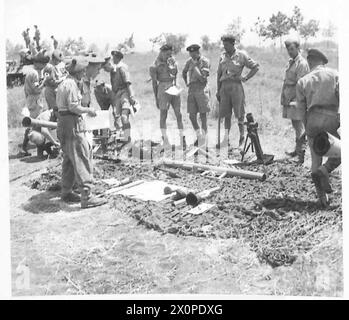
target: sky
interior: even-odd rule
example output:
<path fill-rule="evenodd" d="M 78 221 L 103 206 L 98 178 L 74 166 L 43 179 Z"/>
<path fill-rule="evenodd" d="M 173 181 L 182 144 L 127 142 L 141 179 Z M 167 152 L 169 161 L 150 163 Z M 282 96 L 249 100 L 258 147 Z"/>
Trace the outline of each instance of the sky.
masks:
<path fill-rule="evenodd" d="M 5 37 L 16 43 L 24 43 L 21 33 L 26 27 L 30 27 L 32 32 L 34 23 L 38 25 L 41 32 L 42 39 L 49 39 L 52 34 L 59 40 L 63 40 L 69 37 L 75 38 L 82 36 L 88 44 L 96 43 L 99 48 L 104 48 L 106 43 L 110 43 L 111 47 L 115 46 L 133 33 L 137 51 L 144 51 L 152 49 L 148 38 L 156 36 L 163 32 L 183 33 L 188 35 L 187 43 L 200 43 L 201 36 L 206 34 L 213 40 L 217 40 L 224 32 L 227 26 L 234 18 L 241 17 L 243 26 L 247 31 L 243 39 L 243 45 L 252 45 L 258 43 L 258 38 L 250 29 L 259 16 L 264 19 L 268 19 L 272 14 L 281 11 L 290 15 L 294 6 L 299 6 L 306 20 L 313 19 L 320 20 L 320 27 L 326 27 L 329 21 L 337 24 L 344 0 L 318 1 L 309 0 L 297 1 L 266 0 L 262 1 L 204 0 L 93 0 L 64 0 L 56 1 L 48 0 L 44 1 L 34 0 L 5 0 Z"/>

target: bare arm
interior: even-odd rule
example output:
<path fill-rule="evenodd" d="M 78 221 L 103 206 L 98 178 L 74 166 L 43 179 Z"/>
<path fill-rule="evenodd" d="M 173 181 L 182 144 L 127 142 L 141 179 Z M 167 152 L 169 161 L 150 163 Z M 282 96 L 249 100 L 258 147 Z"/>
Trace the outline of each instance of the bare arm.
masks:
<path fill-rule="evenodd" d="M 48 140 L 55 145 L 59 145 L 59 144 L 52 136 L 49 129 L 45 127 L 42 127 L 41 130 L 41 134 Z"/>

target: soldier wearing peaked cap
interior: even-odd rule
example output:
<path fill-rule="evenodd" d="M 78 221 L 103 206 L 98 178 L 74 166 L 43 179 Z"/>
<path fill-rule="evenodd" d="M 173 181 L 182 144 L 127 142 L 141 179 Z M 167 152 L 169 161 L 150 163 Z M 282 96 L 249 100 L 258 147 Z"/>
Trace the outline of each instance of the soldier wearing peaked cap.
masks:
<path fill-rule="evenodd" d="M 86 134 L 85 123 L 82 115 L 87 114 L 92 117 L 97 115 L 93 109 L 82 106 L 81 82 L 86 72 L 88 64 L 87 59 L 80 57 L 74 57 L 67 67 L 69 75 L 58 87 L 57 92 L 57 103 L 59 118 L 58 116 L 57 135 L 63 151 L 62 176 L 62 192 L 61 197 L 64 202 L 81 202 L 81 208 L 85 208 L 99 206 L 106 202 L 90 196 L 93 185 L 92 164 L 92 147 L 88 141 Z M 76 182 L 80 189 L 80 196 L 71 190 Z"/>
<path fill-rule="evenodd" d="M 154 63 L 150 66 L 149 71 L 152 82 L 153 90 L 157 107 L 160 111 L 160 128 L 164 146 L 170 145 L 167 133 L 167 127 L 166 123 L 169 107 L 172 106 L 177 120 L 177 125 L 179 132 L 180 145 L 182 149 L 186 149 L 186 141 L 183 132 L 184 128 L 182 119 L 181 108 L 181 100 L 180 95 L 171 95 L 165 92 L 166 90 L 176 85 L 176 79 L 178 72 L 178 65 L 173 56 L 172 55 L 173 48 L 171 44 L 166 44 L 162 46 L 161 45 L 159 54 Z"/>
<path fill-rule="evenodd" d="M 295 134 L 295 139 L 296 143 L 294 151 L 290 152 L 286 152 L 286 154 L 292 157 L 298 157 L 298 163 L 301 164 L 304 162 L 304 158 L 306 146 L 306 141 L 305 130 L 303 120 L 304 116 L 301 109 L 297 108 L 296 103 L 296 85 L 299 79 L 309 72 L 309 67 L 307 61 L 302 56 L 300 52 L 300 42 L 296 39 L 289 38 L 284 43 L 290 58 L 286 67 L 284 79 L 281 94 L 281 104 L 283 107 L 283 118 L 291 119 Z"/>
<path fill-rule="evenodd" d="M 323 158 L 315 153 L 313 147 L 314 137 L 320 132 L 325 131 L 338 138 L 340 137 L 337 131 L 340 126 L 339 113 L 339 80 L 337 71 L 324 66 L 329 62 L 324 53 L 317 49 L 309 49 L 307 59 L 310 68 L 310 72 L 299 80 L 296 87 L 297 107 L 304 110 L 305 118 L 305 129 L 311 153 L 311 161 L 312 159 L 311 171 L 312 179 L 315 186 L 316 192 L 321 206 L 326 207 L 329 203 L 327 194 L 333 192 L 329 180 L 329 174 L 337 168 L 341 163 L 341 158 L 328 158 L 327 162 L 323 165 Z"/>
<path fill-rule="evenodd" d="M 197 146 L 207 143 L 207 114 L 210 110 L 209 103 L 209 92 L 208 81 L 210 66 L 209 60 L 200 54 L 200 45 L 194 44 L 189 46 L 185 49 L 189 52 L 190 59 L 188 59 L 182 72 L 183 79 L 188 88 L 187 109 L 192 124 L 197 136 L 197 141 L 193 144 Z M 201 131 L 197 119 L 198 112 L 200 114 L 202 131 Z"/>
<path fill-rule="evenodd" d="M 221 37 L 225 51 L 220 59 L 217 72 L 217 92 L 216 96 L 219 103 L 219 112 L 220 118 L 225 117 L 225 133 L 223 141 L 217 144 L 217 148 L 225 146 L 230 146 L 229 138 L 229 134 L 231 127 L 231 122 L 232 112 L 234 111 L 235 116 L 238 120 L 238 125 L 240 134 L 239 143 L 239 148 L 243 145 L 245 137 L 244 134 L 245 97 L 244 89 L 242 84 L 252 78 L 259 71 L 259 64 L 250 58 L 246 52 L 238 49 L 235 46 L 235 37 L 232 35 L 225 35 Z M 245 76 L 242 76 L 242 72 L 245 66 L 251 71 Z"/>

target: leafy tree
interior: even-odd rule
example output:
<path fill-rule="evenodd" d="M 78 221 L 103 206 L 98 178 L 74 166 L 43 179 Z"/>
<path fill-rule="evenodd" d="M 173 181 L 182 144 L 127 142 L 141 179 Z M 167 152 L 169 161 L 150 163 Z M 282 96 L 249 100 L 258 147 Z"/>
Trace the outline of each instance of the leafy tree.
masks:
<path fill-rule="evenodd" d="M 291 25 L 289 17 L 285 14 L 279 11 L 277 14 L 273 14 L 271 18 L 269 20 L 269 24 L 266 28 L 266 37 L 267 37 L 273 40 L 279 39 L 280 43 L 280 48 L 282 45 L 282 37 L 288 34 L 291 28 Z"/>
<path fill-rule="evenodd" d="M 327 39 L 326 43 L 327 49 L 329 46 L 330 41 L 334 39 L 337 30 L 336 26 L 331 22 L 329 22 L 327 27 L 322 29 L 322 36 Z"/>
<path fill-rule="evenodd" d="M 264 38 L 268 38 L 269 36 L 269 34 L 265 25 L 265 20 L 262 20 L 259 16 L 251 29 L 251 31 L 256 33 L 258 35 L 259 39 L 259 46 L 261 46 L 261 39 Z"/>
<path fill-rule="evenodd" d="M 295 6 L 293 10 L 293 14 L 290 18 L 290 27 L 295 30 L 298 31 L 303 24 L 304 20 L 304 16 L 303 16 L 299 7 Z"/>
<path fill-rule="evenodd" d="M 174 54 L 178 54 L 185 46 L 186 41 L 187 39 L 187 35 L 183 34 L 180 34 L 164 33 L 165 43 L 170 44 L 173 46 L 173 52 Z"/>
<path fill-rule="evenodd" d="M 180 52 L 185 46 L 186 41 L 187 39 L 187 35 L 183 34 L 162 33 L 161 34 L 153 38 L 148 39 L 152 44 L 152 51 L 154 51 L 154 47 L 157 46 L 161 46 L 165 44 L 170 44 L 173 46 L 173 50 L 174 54 L 176 54 Z"/>
<path fill-rule="evenodd" d="M 96 53 L 99 53 L 99 49 L 97 45 L 95 43 L 91 43 L 88 47 L 88 51 Z"/>
<path fill-rule="evenodd" d="M 239 17 L 235 19 L 234 18 L 233 22 L 228 25 L 225 31 L 227 34 L 231 34 L 235 36 L 237 42 L 241 42 L 242 38 L 245 33 L 245 29 L 242 26 L 242 21 L 241 17 Z"/>
<path fill-rule="evenodd" d="M 219 42 L 211 42 L 210 38 L 206 35 L 203 35 L 201 38 L 201 46 L 203 50 L 207 51 L 212 50 L 219 47 Z"/>
<path fill-rule="evenodd" d="M 309 38 L 317 36 L 315 35 L 320 31 L 319 25 L 319 21 L 312 19 L 306 23 L 301 25 L 299 30 L 300 36 L 305 40 L 305 44 Z"/>

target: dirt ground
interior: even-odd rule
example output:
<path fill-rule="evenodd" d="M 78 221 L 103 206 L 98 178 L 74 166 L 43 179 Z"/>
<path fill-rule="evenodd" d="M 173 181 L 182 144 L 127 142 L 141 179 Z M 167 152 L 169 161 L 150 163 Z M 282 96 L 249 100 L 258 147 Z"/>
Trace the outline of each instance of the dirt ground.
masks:
<path fill-rule="evenodd" d="M 309 177 L 304 173 L 309 171 L 309 153 L 304 169 L 300 170 L 294 167 L 294 181 L 301 177 L 302 184 L 296 182 L 289 188 L 286 175 L 290 173 L 290 166 L 285 164 L 283 181 L 285 188 L 276 194 L 270 192 L 269 199 L 293 199 L 289 189 L 296 194 L 302 193 L 308 199 L 298 199 L 301 203 L 290 211 L 295 212 L 300 232 L 307 232 L 308 247 L 295 253 L 297 241 L 293 251 L 297 257 L 289 263 L 281 263 L 277 268 L 261 258 L 261 252 L 256 244 L 266 241 L 265 237 L 247 232 L 238 236 L 223 236 L 219 233 L 214 235 L 202 236 L 194 232 L 165 232 L 162 223 L 170 223 L 160 219 L 157 224 L 149 224 L 146 214 L 135 213 L 136 206 L 120 197 L 112 198 L 102 207 L 84 210 L 80 210 L 79 205 L 66 205 L 59 200 L 59 191 L 50 191 L 33 186 L 28 182 L 39 181 L 47 170 L 59 171 L 59 160 L 38 161 L 34 156 L 25 160 L 16 158 L 22 132 L 18 130 L 9 130 L 10 177 L 11 251 L 12 258 L 13 295 L 109 294 L 149 293 L 240 294 L 341 296 L 343 291 L 341 210 L 341 181 L 340 172 L 336 173 L 333 181 L 338 191 L 331 197 L 335 205 L 327 211 L 317 209 L 314 204 L 315 199 Z M 241 223 L 249 221 L 251 228 L 256 228 L 262 233 L 266 231 L 256 218 L 262 211 L 252 206 L 254 194 L 261 194 L 261 202 L 266 193 L 261 192 L 262 182 L 251 184 L 246 180 L 232 178 L 223 183 L 223 187 L 246 189 L 246 206 L 242 199 L 231 198 L 240 216 L 250 210 L 256 214 L 240 221 L 232 220 L 224 231 L 235 225 L 240 231 Z M 265 152 L 275 154 L 277 159 L 283 158 L 283 152 L 293 139 L 289 136 L 282 136 L 261 134 L 262 142 L 273 140 L 273 144 L 265 143 Z M 281 220 L 273 218 L 270 225 L 276 228 L 296 218 L 287 216 L 291 220 L 283 220 L 289 201 L 271 203 L 265 212 L 278 214 Z M 104 175 L 106 167 L 109 175 L 119 178 L 124 167 L 96 161 L 97 175 Z M 30 273 L 30 285 L 25 288 L 18 286 L 19 266 L 28 266 Z M 192 173 L 180 172 L 182 184 L 191 180 Z M 315 227 L 306 231 L 304 224 L 309 220 Z M 304 234 L 297 234 L 297 238 L 290 238 L 284 243 L 291 244 Z M 228 216 L 231 205 L 219 208 Z M 156 212 L 157 207 L 150 204 L 150 212 Z M 215 199 L 219 202 L 223 198 L 218 195 Z M 268 186 L 273 187 L 273 179 Z"/>

